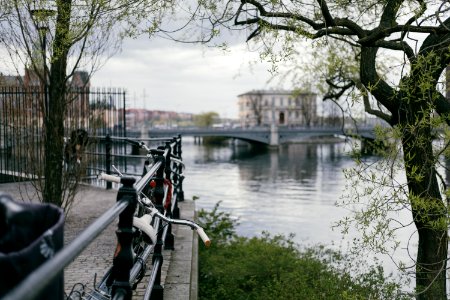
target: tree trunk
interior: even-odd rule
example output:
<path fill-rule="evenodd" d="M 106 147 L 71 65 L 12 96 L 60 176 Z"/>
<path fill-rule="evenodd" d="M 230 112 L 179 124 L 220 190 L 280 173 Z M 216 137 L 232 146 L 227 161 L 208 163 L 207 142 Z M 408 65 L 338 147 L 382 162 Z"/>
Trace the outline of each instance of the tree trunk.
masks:
<path fill-rule="evenodd" d="M 440 193 L 436 169 L 437 158 L 433 152 L 432 144 L 433 140 L 432 133 L 431 117 L 433 113 L 433 100 L 432 96 L 435 92 L 433 84 L 429 89 L 424 89 L 419 83 L 430 79 L 426 77 L 422 78 L 422 74 L 432 71 L 421 68 L 415 68 L 411 74 L 402 78 L 401 90 L 395 90 L 378 77 L 376 70 L 376 59 L 378 48 L 374 47 L 363 47 L 361 52 L 360 75 L 361 81 L 365 87 L 377 87 L 371 92 L 392 114 L 390 125 L 400 127 L 404 161 L 412 215 L 418 234 L 418 242 L 416 268 L 416 291 L 418 300 L 439 299 L 446 300 L 446 273 L 448 244 L 447 223 L 447 209 Z"/>
<path fill-rule="evenodd" d="M 44 172 L 45 178 L 45 182 L 43 194 L 43 200 L 46 202 L 61 206 L 63 201 L 62 197 L 63 157 L 63 150 L 64 144 L 63 140 L 64 134 L 63 111 L 61 97 L 55 89 L 52 86 L 46 97 L 48 97 L 48 114 L 45 118 L 45 167 Z"/>
<path fill-rule="evenodd" d="M 57 14 L 55 35 L 52 46 L 53 47 L 49 78 L 48 108 L 45 114 L 45 168 L 44 172 L 45 178 L 45 182 L 43 194 L 44 201 L 48 202 L 61 206 L 63 202 L 63 183 L 62 179 L 63 171 L 64 126 L 64 122 L 66 106 L 66 74 L 68 55 L 71 46 L 70 41 L 70 30 L 71 0 L 62 0 L 57 2 Z"/>
<path fill-rule="evenodd" d="M 423 124 L 416 124 L 405 125 L 402 140 L 406 173 L 413 218 L 418 231 L 418 249 L 416 267 L 416 285 L 417 299 L 446 299 L 446 265 L 448 241 L 447 226 L 447 211 L 440 194 L 435 167 L 435 159 L 432 149 L 432 140 L 430 127 Z M 421 118 L 408 118 L 413 121 Z"/>

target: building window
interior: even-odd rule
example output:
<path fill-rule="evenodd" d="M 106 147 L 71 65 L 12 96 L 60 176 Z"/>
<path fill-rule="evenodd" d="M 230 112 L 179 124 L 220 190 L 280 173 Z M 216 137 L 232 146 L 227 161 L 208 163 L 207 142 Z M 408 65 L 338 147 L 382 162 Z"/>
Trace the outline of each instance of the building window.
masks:
<path fill-rule="evenodd" d="M 281 125 L 285 124 L 285 114 L 284 112 L 280 112 L 279 115 L 279 124 Z"/>

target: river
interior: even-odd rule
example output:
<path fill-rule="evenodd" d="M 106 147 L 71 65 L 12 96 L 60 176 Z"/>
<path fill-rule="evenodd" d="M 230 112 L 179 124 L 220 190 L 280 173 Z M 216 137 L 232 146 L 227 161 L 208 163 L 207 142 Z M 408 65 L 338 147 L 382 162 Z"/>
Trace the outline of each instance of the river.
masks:
<path fill-rule="evenodd" d="M 216 203 L 220 201 L 220 210 L 228 212 L 239 221 L 237 233 L 246 237 L 259 236 L 264 231 L 274 234 L 294 235 L 293 241 L 301 247 L 320 245 L 345 252 L 352 239 L 359 236 L 355 230 L 348 235 L 343 236 L 340 229 L 332 226 L 351 212 L 348 208 L 336 206 L 336 202 L 341 200 L 344 190 L 346 181 L 343 170 L 354 166 L 355 162 L 350 155 L 351 146 L 347 142 L 335 143 L 303 143 L 282 145 L 277 149 L 272 149 L 233 145 L 211 146 L 195 144 L 193 139 L 183 138 L 183 159 L 186 165 L 184 185 L 185 198 L 196 198 L 196 209 L 212 209 Z M 411 266 L 417 243 L 411 227 L 399 232 L 398 237 L 402 245 L 395 253 L 391 253 L 396 262 L 401 261 Z M 386 274 L 392 273 L 397 278 L 403 277 L 389 256 L 372 254 L 361 250 L 361 257 L 371 265 L 375 257 L 384 267 Z M 395 218 L 405 220 L 410 219 L 410 212 L 404 211 Z M 375 161 L 376 157 L 367 157 L 368 161 Z M 414 286 L 409 284 L 409 290 Z"/>
<path fill-rule="evenodd" d="M 209 146 L 194 144 L 193 139 L 185 138 L 183 142 L 183 159 L 186 165 L 184 186 L 185 198 L 199 197 L 196 203 L 197 209 L 212 209 L 217 202 L 221 201 L 220 210 L 231 212 L 232 216 L 239 219 L 238 234 L 246 236 L 255 236 L 266 230 L 272 234 L 295 234 L 294 240 L 301 245 L 328 244 L 341 239 L 340 230 L 332 231 L 331 226 L 348 212 L 344 209 L 336 207 L 335 203 L 339 200 L 345 181 L 342 169 L 353 166 L 353 160 L 347 155 L 349 148 L 346 143 L 296 144 L 283 145 L 277 149 L 268 149 L 245 146 Z"/>

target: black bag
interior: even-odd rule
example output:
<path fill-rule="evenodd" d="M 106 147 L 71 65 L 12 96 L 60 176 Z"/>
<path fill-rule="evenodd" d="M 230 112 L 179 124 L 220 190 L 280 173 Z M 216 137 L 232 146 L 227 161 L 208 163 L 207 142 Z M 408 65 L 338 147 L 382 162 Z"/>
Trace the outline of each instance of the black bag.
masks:
<path fill-rule="evenodd" d="M 46 261 L 54 256 L 55 253 L 63 247 L 64 215 L 63 211 L 59 207 L 49 204 L 39 204 L 19 202 L 14 201 L 9 195 L 0 192 L 0 298 L 21 282 L 27 275 L 31 273 Z M 42 292 L 37 299 L 63 299 L 64 295 L 64 286 L 63 271 Z"/>

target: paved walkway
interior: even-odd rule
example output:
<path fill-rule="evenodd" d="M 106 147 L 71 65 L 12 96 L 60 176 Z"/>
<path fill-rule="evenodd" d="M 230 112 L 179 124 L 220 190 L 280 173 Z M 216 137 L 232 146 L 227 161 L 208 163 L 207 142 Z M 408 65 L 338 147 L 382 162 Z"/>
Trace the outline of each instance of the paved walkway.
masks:
<path fill-rule="evenodd" d="M 170 273 L 165 289 L 165 300 L 196 299 L 197 279 L 196 274 L 197 270 L 196 259 L 197 253 L 193 254 L 193 235 L 192 230 L 182 228 L 178 229 L 174 225 L 175 245 L 175 251 L 163 251 L 164 262 L 161 281 L 165 284 L 167 274 Z M 99 280 L 107 269 L 112 263 L 112 258 L 116 244 L 115 231 L 117 227 L 117 222 L 113 222 L 108 228 L 65 269 L 65 289 L 67 294 L 75 284 L 80 283 L 92 289 L 95 273 Z M 96 219 L 116 202 L 117 191 L 81 185 L 65 223 L 65 244 L 69 243 Z M 38 198 L 38 194 L 30 183 L 0 184 L 0 192 L 5 192 L 13 196 L 17 200 L 32 201 Z M 192 201 L 186 201 L 180 204 L 181 218 L 194 219 L 194 205 Z M 144 292 L 148 281 L 148 276 L 151 270 L 151 255 L 146 275 L 134 293 L 135 299 L 140 299 Z M 190 283 L 194 279 L 195 284 Z M 175 257 L 172 262 L 171 256 Z"/>

